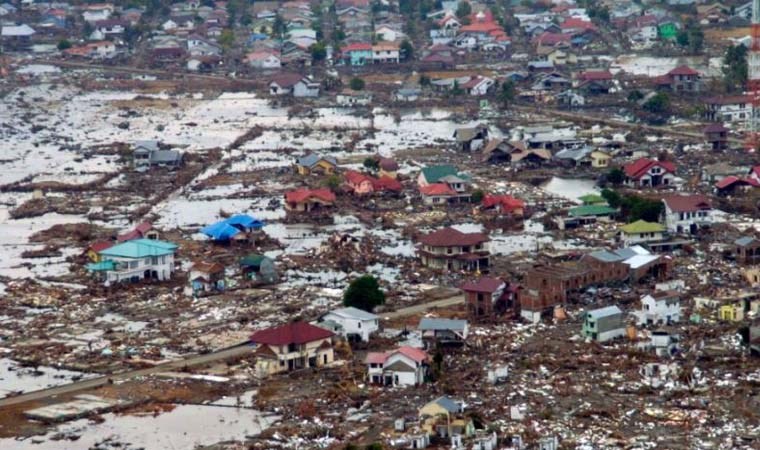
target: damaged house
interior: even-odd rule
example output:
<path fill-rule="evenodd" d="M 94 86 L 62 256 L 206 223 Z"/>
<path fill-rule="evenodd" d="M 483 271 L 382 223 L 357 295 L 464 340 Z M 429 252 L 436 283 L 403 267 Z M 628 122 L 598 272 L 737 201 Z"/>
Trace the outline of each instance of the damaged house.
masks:
<path fill-rule="evenodd" d="M 680 295 L 674 291 L 658 291 L 651 294 L 644 295 L 641 300 L 641 310 L 635 313 L 638 325 L 669 325 L 679 322 L 681 319 Z"/>
<path fill-rule="evenodd" d="M 426 348 L 432 348 L 452 346 L 461 346 L 465 343 L 468 333 L 468 322 L 465 320 L 447 319 L 431 318 L 421 318 L 418 328 L 422 333 L 422 338 Z"/>
<path fill-rule="evenodd" d="M 278 373 L 286 372 L 306 368 L 315 368 L 325 366 L 335 361 L 332 342 L 333 332 L 304 322 L 294 322 L 286 324 L 261 330 L 252 334 L 250 340 L 255 346 L 254 354 L 257 358 L 255 368 L 257 375 L 263 377 Z"/>
<path fill-rule="evenodd" d="M 325 188 L 315 189 L 301 188 L 293 191 L 286 192 L 285 197 L 285 209 L 290 212 L 305 213 L 320 211 L 324 210 L 333 206 L 336 199 L 335 193 Z"/>
<path fill-rule="evenodd" d="M 583 314 L 584 320 L 582 330 L 583 336 L 592 340 L 599 342 L 604 342 L 625 336 L 626 332 L 624 314 L 618 306 L 609 306 L 588 311 Z"/>
<path fill-rule="evenodd" d="M 357 340 L 368 342 L 370 338 L 371 334 L 379 330 L 379 316 L 353 307 L 346 307 L 333 310 L 320 316 L 317 323 L 322 327 L 326 327 L 350 341 Z"/>
<path fill-rule="evenodd" d="M 483 271 L 488 269 L 489 263 L 488 235 L 483 233 L 464 233 L 453 228 L 447 227 L 419 237 L 420 246 L 418 250 L 423 265 L 432 269 L 451 270 Z"/>
<path fill-rule="evenodd" d="M 417 386 L 425 382 L 430 360 L 429 355 L 423 350 L 407 346 L 402 346 L 395 350 L 384 352 L 369 352 L 364 360 L 367 367 L 367 377 L 369 382 L 377 385 L 399 387 Z"/>
<path fill-rule="evenodd" d="M 178 167 L 182 162 L 182 153 L 174 150 L 162 150 L 158 141 L 151 140 L 137 141 L 133 145 L 133 169 L 139 172 L 146 171 L 155 166 L 165 167 Z"/>
<path fill-rule="evenodd" d="M 517 285 L 511 285 L 497 278 L 486 277 L 482 277 L 477 280 L 465 283 L 460 288 L 464 294 L 468 316 L 472 321 L 494 320 L 501 316 L 505 316 L 507 312 L 516 310 L 518 303 L 518 296 L 519 290 Z"/>

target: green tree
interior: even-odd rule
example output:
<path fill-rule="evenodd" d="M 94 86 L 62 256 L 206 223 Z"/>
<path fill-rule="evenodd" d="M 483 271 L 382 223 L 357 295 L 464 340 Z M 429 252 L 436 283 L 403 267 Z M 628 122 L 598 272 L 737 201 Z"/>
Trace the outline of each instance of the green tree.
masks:
<path fill-rule="evenodd" d="M 333 174 L 328 177 L 324 180 L 324 185 L 330 189 L 334 191 L 338 189 L 339 186 L 340 188 L 341 182 L 341 178 L 337 175 Z"/>
<path fill-rule="evenodd" d="M 352 90 L 359 91 L 363 90 L 365 87 L 365 83 L 363 79 L 356 77 L 355 77 L 350 80 L 349 85 L 349 86 Z"/>
<path fill-rule="evenodd" d="M 644 95 L 641 91 L 637 90 L 633 90 L 628 94 L 627 99 L 628 101 L 633 103 L 638 101 L 644 98 Z"/>
<path fill-rule="evenodd" d="M 614 185 L 618 185 L 622 184 L 625 180 L 625 175 L 624 171 L 620 168 L 612 168 L 607 174 L 606 179 Z"/>
<path fill-rule="evenodd" d="M 425 75 L 421 75 L 419 78 L 419 85 L 423 87 L 425 87 L 430 86 L 431 82 L 431 78 Z"/>
<path fill-rule="evenodd" d="M 453 84 L 452 88 L 450 92 L 451 96 L 458 96 L 463 95 L 464 91 L 460 86 L 457 80 L 455 80 Z"/>
<path fill-rule="evenodd" d="M 607 202 L 609 206 L 613 208 L 617 208 L 621 206 L 622 202 L 622 198 L 620 194 L 614 190 L 606 189 L 602 189 L 601 195 Z"/>
<path fill-rule="evenodd" d="M 688 29 L 688 43 L 689 51 L 693 54 L 697 54 L 702 52 L 704 44 L 704 33 L 700 26 L 696 25 Z"/>
<path fill-rule="evenodd" d="M 459 18 L 463 18 L 469 16 L 472 12 L 472 8 L 469 2 L 465 0 L 459 2 L 457 8 L 456 12 L 456 16 Z"/>
<path fill-rule="evenodd" d="M 68 49 L 72 47 L 72 45 L 70 41 L 66 39 L 62 39 L 58 42 L 57 46 L 58 50 L 62 51 Z"/>
<path fill-rule="evenodd" d="M 725 53 L 722 66 L 723 80 L 725 87 L 729 92 L 742 91 L 747 81 L 748 76 L 747 47 L 743 45 L 736 45 L 728 48 Z"/>
<path fill-rule="evenodd" d="M 687 47 L 689 44 L 689 34 L 687 30 L 686 29 L 683 29 L 679 30 L 676 36 L 676 43 L 681 47 Z"/>
<path fill-rule="evenodd" d="M 377 171 L 379 168 L 379 162 L 377 158 L 371 157 L 367 157 L 363 162 L 363 166 L 367 169 L 373 172 Z"/>
<path fill-rule="evenodd" d="M 414 53 L 414 49 L 410 41 L 405 39 L 401 42 L 400 47 L 400 55 L 401 59 L 405 61 L 413 59 Z"/>
<path fill-rule="evenodd" d="M 670 100 L 666 93 L 658 93 L 652 97 L 644 103 L 643 108 L 647 111 L 654 114 L 663 114 L 668 112 L 670 107 Z"/>
<path fill-rule="evenodd" d="M 313 61 L 317 62 L 318 61 L 323 61 L 327 56 L 327 50 L 326 45 L 322 42 L 317 42 L 310 47 L 311 56 Z"/>
<path fill-rule="evenodd" d="M 230 29 L 224 29 L 221 34 L 219 38 L 219 43 L 223 49 L 230 49 L 233 45 L 235 41 L 235 37 L 234 32 Z"/>
<path fill-rule="evenodd" d="M 368 445 L 364 448 L 367 450 L 384 450 L 384 448 L 382 444 L 376 442 Z"/>
<path fill-rule="evenodd" d="M 354 307 L 365 311 L 372 312 L 375 307 L 384 304 L 385 300 L 385 295 L 379 286 L 377 279 L 370 275 L 364 275 L 352 281 L 344 293 L 343 300 L 344 307 Z"/>
<path fill-rule="evenodd" d="M 481 190 L 476 190 L 472 192 L 471 197 L 471 201 L 474 203 L 481 203 L 485 195 L 483 191 Z"/>
<path fill-rule="evenodd" d="M 501 86 L 498 96 L 499 100 L 505 108 L 514 101 L 515 95 L 515 88 L 514 83 L 510 80 L 506 80 Z"/>

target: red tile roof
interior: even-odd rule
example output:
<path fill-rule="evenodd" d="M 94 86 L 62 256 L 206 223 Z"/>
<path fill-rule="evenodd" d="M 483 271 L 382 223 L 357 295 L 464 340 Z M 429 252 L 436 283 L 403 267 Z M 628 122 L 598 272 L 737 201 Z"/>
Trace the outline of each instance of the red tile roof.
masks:
<path fill-rule="evenodd" d="M 730 130 L 723 125 L 723 124 L 718 123 L 714 123 L 706 126 L 703 131 L 705 133 L 720 133 L 727 132 Z"/>
<path fill-rule="evenodd" d="M 343 53 L 348 53 L 352 51 L 371 51 L 372 49 L 372 45 L 368 43 L 352 43 L 342 48 L 341 51 Z"/>
<path fill-rule="evenodd" d="M 287 324 L 258 331 L 252 334 L 250 338 L 251 342 L 258 344 L 276 345 L 303 344 L 332 337 L 335 334 L 330 331 L 310 324 L 305 322 L 293 322 Z"/>
<path fill-rule="evenodd" d="M 500 206 L 503 211 L 507 212 L 511 212 L 518 209 L 522 209 L 526 206 L 524 202 L 509 195 L 490 195 L 490 194 L 483 197 L 482 206 L 485 208 Z"/>
<path fill-rule="evenodd" d="M 715 184 L 715 187 L 719 189 L 724 189 L 730 186 L 735 184 L 744 185 L 749 185 L 755 187 L 760 187 L 760 183 L 754 179 L 750 178 L 741 178 L 734 176 L 727 176 Z"/>
<path fill-rule="evenodd" d="M 624 171 L 627 176 L 632 179 L 639 179 L 648 172 L 651 167 L 658 166 L 662 168 L 667 172 L 675 174 L 675 166 L 672 162 L 654 160 L 647 158 L 641 158 L 624 166 Z"/>
<path fill-rule="evenodd" d="M 563 22 L 560 26 L 563 30 L 575 29 L 590 30 L 596 30 L 596 26 L 592 22 L 577 18 L 569 18 Z"/>
<path fill-rule="evenodd" d="M 489 239 L 488 235 L 483 233 L 464 233 L 450 227 L 447 227 L 420 237 L 419 242 L 425 245 L 436 247 L 461 246 L 469 246 L 487 242 Z"/>
<path fill-rule="evenodd" d="M 98 241 L 91 244 L 88 249 L 93 251 L 97 253 L 101 251 L 105 250 L 113 246 L 114 245 L 112 242 L 108 241 Z"/>
<path fill-rule="evenodd" d="M 460 27 L 459 32 L 460 33 L 470 32 L 475 33 L 490 33 L 493 31 L 503 31 L 500 25 L 494 22 L 476 22 Z"/>
<path fill-rule="evenodd" d="M 540 45 L 550 46 L 554 46 L 560 43 L 565 43 L 569 44 L 572 38 L 571 34 L 544 32 L 535 39 L 535 42 Z"/>
<path fill-rule="evenodd" d="M 468 282 L 459 287 L 461 290 L 469 292 L 492 293 L 496 292 L 501 286 L 506 284 L 502 280 L 494 278 L 488 277 L 482 277 L 476 281 L 472 282 Z"/>
<path fill-rule="evenodd" d="M 385 364 L 388 358 L 397 353 L 400 353 L 418 363 L 426 362 L 429 358 L 429 355 L 424 351 L 420 349 L 408 346 L 402 346 L 395 350 L 386 352 L 372 352 L 368 353 L 365 359 L 365 364 Z"/>
<path fill-rule="evenodd" d="M 374 179 L 368 175 L 352 170 L 348 170 L 350 171 L 346 171 L 344 175 L 346 180 L 348 183 L 357 185 L 362 183 L 367 182 L 373 183 Z"/>
<path fill-rule="evenodd" d="M 420 187 L 420 191 L 422 195 L 427 196 L 455 195 L 457 193 L 452 189 L 445 183 L 434 183 L 424 186 Z"/>
<path fill-rule="evenodd" d="M 682 75 L 689 76 L 689 75 L 696 76 L 701 74 L 699 72 L 685 65 L 676 67 L 667 73 L 668 76 Z"/>
<path fill-rule="evenodd" d="M 584 81 L 604 81 L 613 80 L 613 75 L 608 71 L 586 71 L 582 72 L 578 75 L 578 79 Z"/>
<path fill-rule="evenodd" d="M 671 195 L 664 197 L 662 199 L 669 208 L 674 212 L 692 212 L 707 209 L 711 209 L 710 199 L 704 195 Z"/>
<path fill-rule="evenodd" d="M 382 191 L 388 191 L 399 192 L 403 190 L 403 185 L 397 180 L 393 178 L 387 176 L 383 176 L 373 181 L 373 185 L 375 190 Z"/>
<path fill-rule="evenodd" d="M 325 202 L 334 202 L 336 198 L 335 194 L 327 188 L 315 189 L 301 188 L 296 190 L 287 192 L 284 197 L 288 203 L 301 203 L 313 198 L 321 200 Z"/>

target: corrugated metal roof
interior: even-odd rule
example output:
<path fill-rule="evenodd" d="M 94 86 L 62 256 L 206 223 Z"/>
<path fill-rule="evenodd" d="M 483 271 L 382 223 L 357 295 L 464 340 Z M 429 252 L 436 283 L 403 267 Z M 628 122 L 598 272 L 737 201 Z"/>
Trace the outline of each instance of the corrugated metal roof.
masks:
<path fill-rule="evenodd" d="M 113 257 L 132 258 L 141 258 L 153 256 L 162 256 L 172 254 L 175 252 L 178 246 L 174 243 L 157 240 L 145 239 L 136 239 L 119 244 L 100 252 L 100 255 Z"/>
<path fill-rule="evenodd" d="M 418 329 L 423 331 L 432 330 L 464 330 L 467 325 L 467 321 L 465 320 L 448 319 L 430 318 L 421 318 Z"/>
<path fill-rule="evenodd" d="M 598 318 L 606 317 L 619 314 L 622 314 L 622 312 L 618 306 L 613 305 L 593 310 L 587 311 L 587 315 L 595 319 L 600 319 Z"/>
<path fill-rule="evenodd" d="M 375 320 L 379 318 L 379 316 L 369 312 L 353 307 L 346 307 L 330 311 L 328 314 L 334 314 L 341 317 L 354 319 L 361 320 Z"/>

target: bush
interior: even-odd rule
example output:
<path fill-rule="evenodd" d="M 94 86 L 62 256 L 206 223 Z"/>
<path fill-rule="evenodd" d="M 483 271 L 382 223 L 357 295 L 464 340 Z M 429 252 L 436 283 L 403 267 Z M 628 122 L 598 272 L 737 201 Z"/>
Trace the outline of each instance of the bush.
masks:
<path fill-rule="evenodd" d="M 352 90 L 359 91 L 363 90 L 365 87 L 365 83 L 363 79 L 357 77 L 353 77 L 350 81 L 349 85 Z"/>
<path fill-rule="evenodd" d="M 385 301 L 385 295 L 380 288 L 377 279 L 370 275 L 365 275 L 354 280 L 345 291 L 343 298 L 344 306 L 357 308 L 370 312 L 377 306 L 382 305 Z"/>

